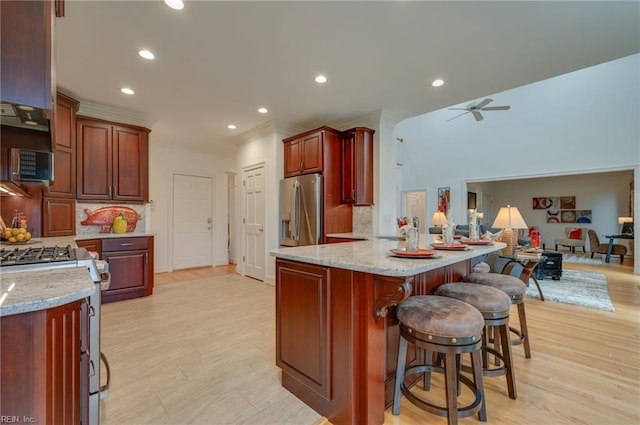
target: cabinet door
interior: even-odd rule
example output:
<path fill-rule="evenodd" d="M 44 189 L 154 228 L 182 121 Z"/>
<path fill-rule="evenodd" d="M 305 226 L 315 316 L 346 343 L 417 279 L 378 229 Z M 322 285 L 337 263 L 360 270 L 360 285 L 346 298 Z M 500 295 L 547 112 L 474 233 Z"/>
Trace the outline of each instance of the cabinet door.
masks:
<path fill-rule="evenodd" d="M 355 133 L 351 132 L 343 134 L 341 145 L 342 150 L 341 155 L 341 202 L 351 204 L 356 203 L 356 182 L 354 162 L 355 160 Z"/>
<path fill-rule="evenodd" d="M 52 86 L 53 65 L 51 52 L 53 43 L 52 32 L 52 1 L 0 1 L 0 26 L 1 30 L 0 43 L 1 68 L 0 73 L 2 75 L 0 92 L 3 101 L 27 105 L 44 109 L 51 110 L 53 97 Z"/>
<path fill-rule="evenodd" d="M 112 126 L 101 122 L 77 118 L 77 199 L 84 200 L 110 200 L 112 192 L 112 155 L 111 144 Z"/>
<path fill-rule="evenodd" d="M 60 236 L 75 235 L 76 213 L 76 203 L 75 199 L 56 198 L 43 198 L 43 204 L 44 210 L 42 215 L 43 217 L 43 236 Z"/>
<path fill-rule="evenodd" d="M 322 131 L 306 136 L 302 140 L 302 165 L 301 174 L 305 174 L 317 172 L 322 172 L 323 158 L 322 153 L 324 132 Z"/>
<path fill-rule="evenodd" d="M 60 93 L 56 96 L 55 119 L 55 135 L 53 143 L 54 161 L 54 179 L 50 186 L 45 196 L 49 197 L 75 198 L 76 186 L 76 113 L 78 102 Z"/>
<path fill-rule="evenodd" d="M 295 176 L 300 174 L 301 166 L 302 166 L 301 161 L 302 154 L 301 151 L 301 140 L 294 140 L 284 144 L 284 176 L 287 177 Z"/>
<path fill-rule="evenodd" d="M 103 292 L 103 302 L 107 302 L 145 295 L 149 287 L 148 260 L 149 255 L 148 251 L 141 250 L 137 251 L 103 252 L 103 258 L 108 262 L 111 279 L 110 288 Z"/>
<path fill-rule="evenodd" d="M 137 201 L 142 202 L 147 200 L 148 176 L 148 136 L 146 132 L 131 128 L 117 126 L 113 128 L 113 194 L 112 199 L 122 201 Z"/>

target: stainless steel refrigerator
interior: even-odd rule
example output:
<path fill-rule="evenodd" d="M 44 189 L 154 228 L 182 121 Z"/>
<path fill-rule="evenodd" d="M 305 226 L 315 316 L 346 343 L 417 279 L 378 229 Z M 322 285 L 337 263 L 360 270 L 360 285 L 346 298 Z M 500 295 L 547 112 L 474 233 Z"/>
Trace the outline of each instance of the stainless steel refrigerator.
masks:
<path fill-rule="evenodd" d="M 286 178 L 280 181 L 280 246 L 299 246 L 320 244 L 322 240 L 322 175 L 318 173 Z"/>

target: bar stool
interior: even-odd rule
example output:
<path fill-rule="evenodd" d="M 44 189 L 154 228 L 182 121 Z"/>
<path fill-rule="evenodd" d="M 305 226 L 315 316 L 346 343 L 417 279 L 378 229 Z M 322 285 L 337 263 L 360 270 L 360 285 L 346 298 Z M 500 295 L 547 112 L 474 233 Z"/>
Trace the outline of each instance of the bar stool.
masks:
<path fill-rule="evenodd" d="M 500 290 L 489 286 L 461 282 L 463 283 L 447 283 L 440 286 L 435 290 L 435 295 L 453 298 L 470 304 L 480 311 L 484 318 L 485 329 L 482 336 L 483 364 L 483 375 L 488 376 L 494 376 L 505 375 L 507 383 L 509 397 L 513 399 L 517 398 L 515 378 L 511 347 L 509 340 L 509 311 L 511 304 L 510 297 Z M 501 345 L 500 351 L 489 345 L 491 334 L 499 334 Z M 498 367 L 491 367 L 488 360 L 488 354 L 492 354 L 501 362 Z"/>
<path fill-rule="evenodd" d="M 525 358 L 531 358 L 531 352 L 525 312 L 524 298 L 526 290 L 526 285 L 519 279 L 513 276 L 496 273 L 473 272 L 463 277 L 463 282 L 486 285 L 499 289 L 506 293 L 511 298 L 511 303 L 517 305 L 519 322 L 520 322 L 520 329 L 509 327 L 510 331 L 517 335 L 517 339 L 510 340 L 512 345 L 517 345 L 524 344 Z"/>
<path fill-rule="evenodd" d="M 481 338 L 484 322 L 482 314 L 470 304 L 451 298 L 432 295 L 426 296 L 412 296 L 397 306 L 396 314 L 400 324 L 400 337 L 392 413 L 397 416 L 400 412 L 400 401 L 401 395 L 422 410 L 441 416 L 447 417 L 449 425 L 457 425 L 458 419 L 478 413 L 478 420 L 487 421 L 481 358 Z M 418 373 L 423 373 L 425 391 L 429 388 L 427 380 L 431 372 L 443 373 L 445 378 L 446 406 L 437 405 L 417 396 L 405 384 L 405 377 Z M 425 351 L 424 364 L 417 364 L 406 369 L 406 358 L 408 342 Z M 457 365 L 460 354 L 470 353 L 472 367 L 473 381 L 458 372 Z M 459 381 L 472 391 L 475 397 L 473 402 L 465 406 L 458 407 L 458 385 Z M 443 366 L 434 365 L 431 357 L 434 352 L 444 357 Z"/>

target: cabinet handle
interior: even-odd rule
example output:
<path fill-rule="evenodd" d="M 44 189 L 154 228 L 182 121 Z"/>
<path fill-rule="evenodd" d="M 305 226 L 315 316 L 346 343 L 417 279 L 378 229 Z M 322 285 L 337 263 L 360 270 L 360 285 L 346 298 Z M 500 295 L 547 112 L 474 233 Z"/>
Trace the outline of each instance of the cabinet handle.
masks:
<path fill-rule="evenodd" d="M 301 161 L 299 164 L 299 171 L 302 171 L 303 169 L 303 164 Z"/>
<path fill-rule="evenodd" d="M 113 186 L 109 185 L 109 198 L 112 198 L 112 187 Z"/>
<path fill-rule="evenodd" d="M 89 364 L 90 368 L 90 372 L 89 375 L 91 376 L 95 376 L 96 372 L 95 365 L 92 359 L 91 361 L 90 359 Z"/>
<path fill-rule="evenodd" d="M 134 244 L 132 243 L 120 243 L 120 246 L 123 247 L 127 246 L 131 246 Z"/>
<path fill-rule="evenodd" d="M 51 201 L 47 201 L 47 212 L 48 210 L 47 214 L 50 215 L 51 215 Z"/>
<path fill-rule="evenodd" d="M 117 198 L 118 195 L 117 192 L 118 194 L 117 190 L 117 186 L 114 186 L 113 189 L 113 198 Z"/>
<path fill-rule="evenodd" d="M 145 253 L 144 256 L 145 265 L 149 264 L 148 263 L 148 253 Z"/>
<path fill-rule="evenodd" d="M 89 317 L 94 317 L 95 315 L 95 308 L 93 306 L 89 306 Z"/>

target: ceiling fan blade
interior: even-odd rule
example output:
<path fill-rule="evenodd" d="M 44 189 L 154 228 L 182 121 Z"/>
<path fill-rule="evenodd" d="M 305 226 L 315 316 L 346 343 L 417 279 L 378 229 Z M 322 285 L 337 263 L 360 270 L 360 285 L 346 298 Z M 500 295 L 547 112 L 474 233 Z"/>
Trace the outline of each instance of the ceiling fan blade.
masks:
<path fill-rule="evenodd" d="M 460 110 L 469 111 L 468 108 L 448 108 L 448 110 Z"/>
<path fill-rule="evenodd" d="M 493 99 L 487 98 L 485 99 L 474 107 L 473 109 L 481 109 L 488 104 L 493 101 Z"/>
<path fill-rule="evenodd" d="M 483 111 L 500 110 L 509 110 L 510 108 L 511 107 L 506 105 L 504 106 L 500 106 L 488 107 L 482 108 Z"/>
<path fill-rule="evenodd" d="M 446 120 L 447 122 L 452 120 L 461 116 L 469 113 L 471 111 L 466 111 L 466 112 L 459 114 L 451 118 Z"/>
<path fill-rule="evenodd" d="M 480 121 L 483 120 L 483 116 L 482 115 L 479 111 L 475 110 L 473 110 L 471 111 L 476 121 Z"/>

